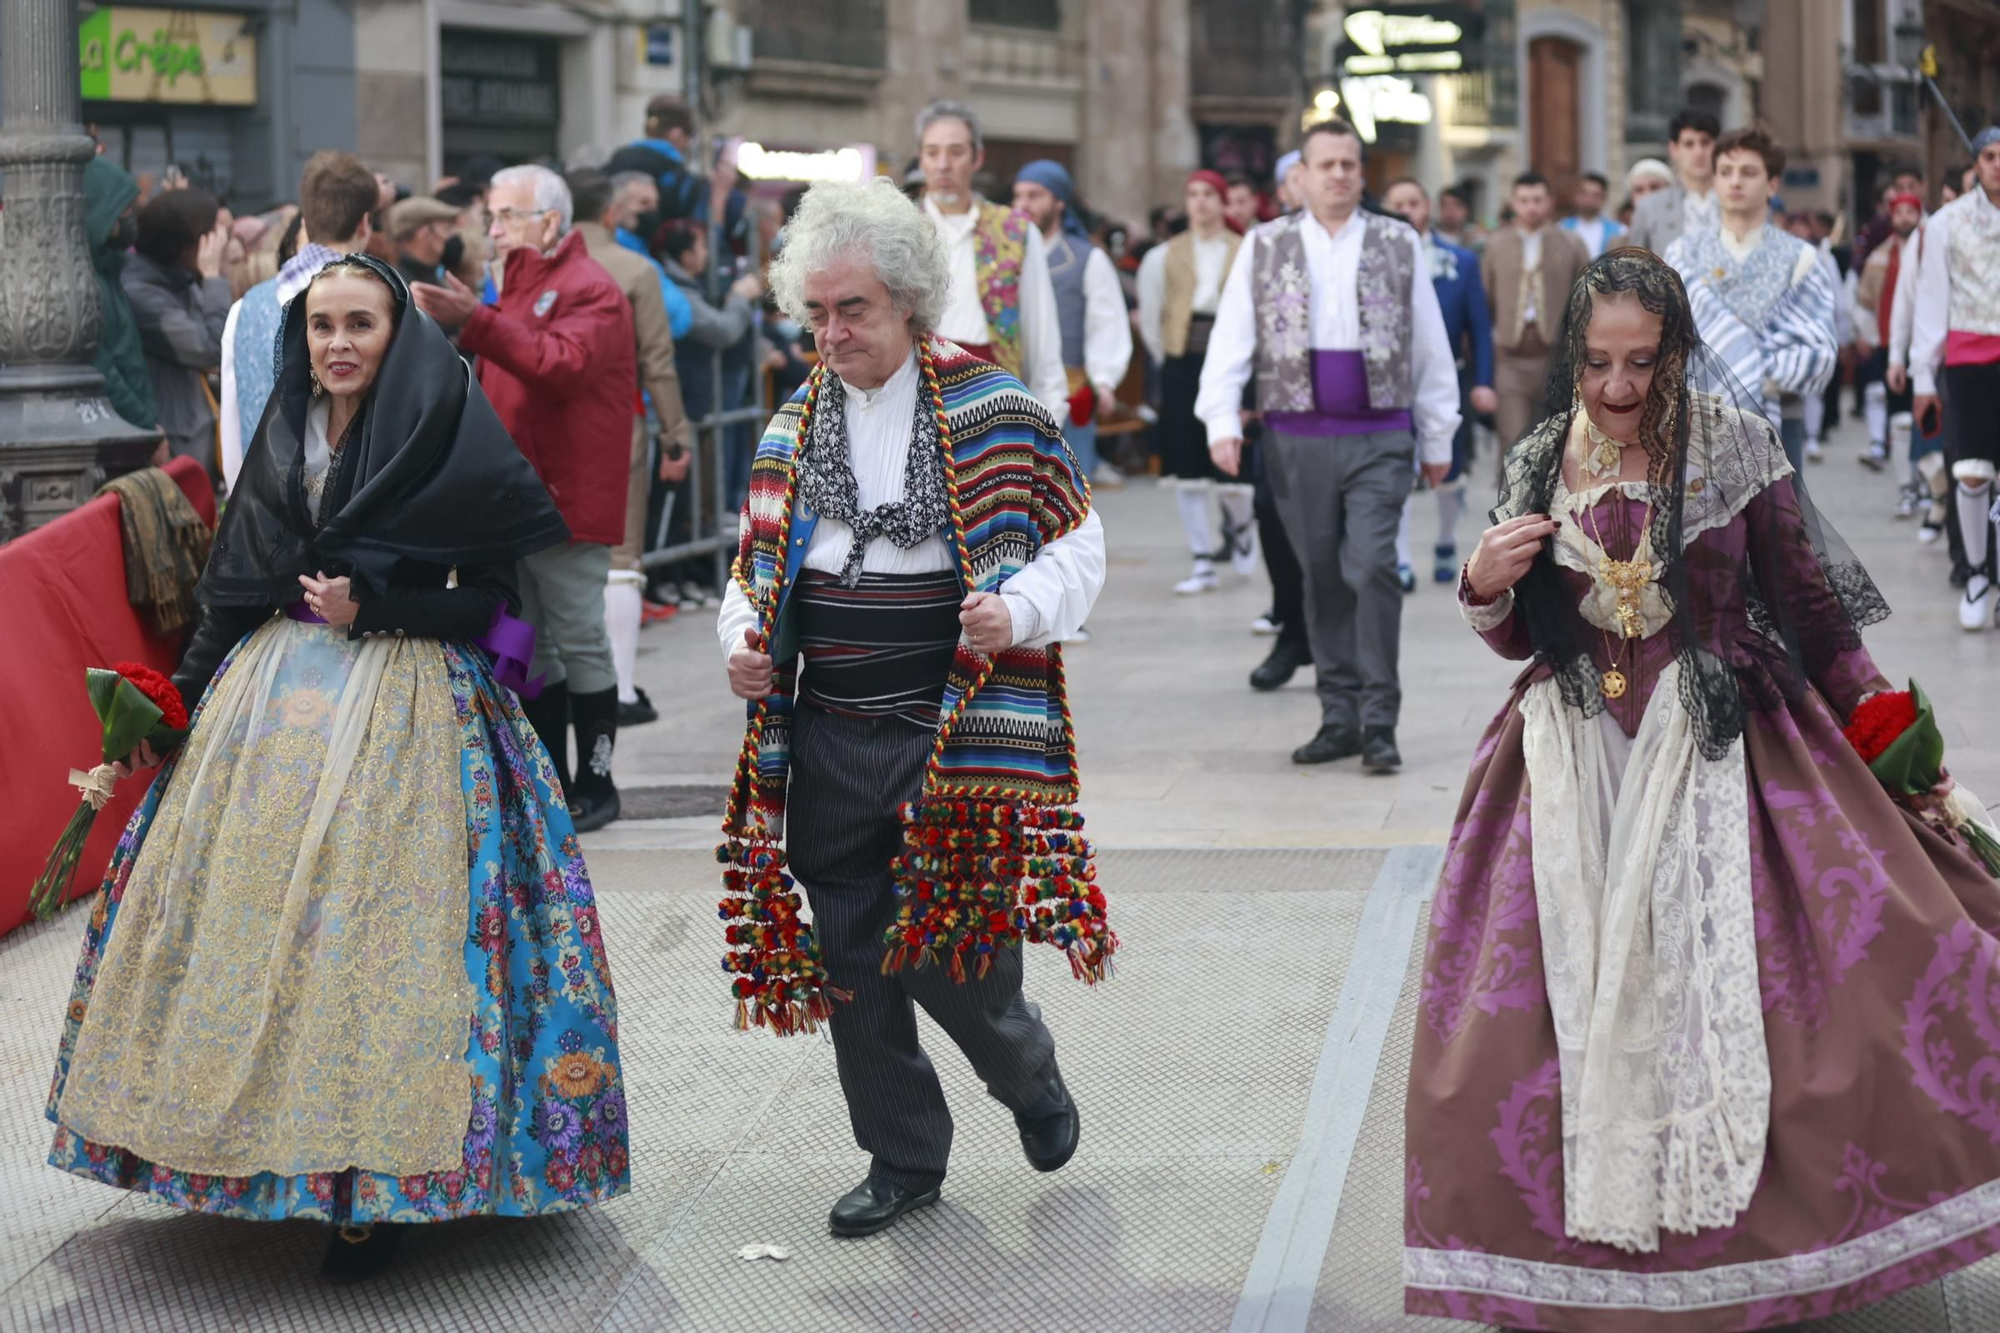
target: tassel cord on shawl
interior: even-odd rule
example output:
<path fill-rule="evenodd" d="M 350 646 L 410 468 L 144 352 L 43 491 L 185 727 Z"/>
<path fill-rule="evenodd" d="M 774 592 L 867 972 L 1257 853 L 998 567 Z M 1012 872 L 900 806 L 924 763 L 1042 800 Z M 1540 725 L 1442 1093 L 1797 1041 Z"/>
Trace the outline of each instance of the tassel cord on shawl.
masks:
<path fill-rule="evenodd" d="M 758 701 L 749 719 L 725 815 L 723 844 L 717 849 L 726 893 L 718 908 L 730 949 L 721 962 L 725 971 L 735 973 L 736 1028 L 767 1027 L 780 1035 L 814 1031 L 830 1016 L 832 1000 L 847 997 L 829 987 L 810 924 L 800 919 L 801 895 L 789 871 L 782 842 L 753 804 L 761 750 L 771 707 L 768 697 Z M 761 605 L 754 647 L 768 654 L 772 649 L 796 488 L 796 470 L 788 478 L 779 519 L 776 570 L 771 589 Z M 802 446 L 825 374 L 823 365 L 814 369 L 795 444 Z M 738 572 L 739 581 L 754 587 L 754 570 Z M 755 560 L 748 548 L 738 560 Z"/>
<path fill-rule="evenodd" d="M 1027 942 L 1051 942 L 1067 955 L 1074 975 L 1091 985 L 1109 975 L 1118 940 L 1106 925 L 1104 896 L 1097 886 L 1092 851 L 1074 804 L 1081 785 L 1072 746 L 1069 785 L 1061 805 L 1039 800 L 1027 790 L 985 783 L 947 792 L 944 762 L 948 738 L 997 668 L 997 656 L 973 655 L 961 644 L 960 654 L 977 657 L 967 685 L 940 726 L 926 773 L 924 796 L 901 809 L 906 850 L 893 864 L 900 907 L 885 937 L 884 974 L 909 965 L 945 965 L 954 980 L 974 979 L 986 976 L 997 950 Z M 926 387 L 937 415 L 955 553 L 965 592 L 975 591 L 960 488 L 946 409 L 929 340 L 918 348 Z M 1075 735 L 1059 644 L 1051 644 L 1052 690 L 1066 736 Z"/>

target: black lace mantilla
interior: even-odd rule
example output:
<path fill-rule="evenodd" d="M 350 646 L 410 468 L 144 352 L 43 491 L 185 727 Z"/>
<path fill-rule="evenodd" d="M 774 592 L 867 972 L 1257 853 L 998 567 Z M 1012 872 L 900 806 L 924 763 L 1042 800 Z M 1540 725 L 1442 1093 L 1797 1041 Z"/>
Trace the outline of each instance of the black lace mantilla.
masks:
<path fill-rule="evenodd" d="M 1672 611 L 1682 698 L 1704 756 L 1718 760 L 1741 735 L 1747 712 L 1796 703 L 1810 680 L 1861 642 L 1860 630 L 1887 617 L 1889 606 L 1863 567 L 1813 506 L 1802 478 L 1793 474 L 1759 401 L 1737 384 L 1727 367 L 1701 342 L 1678 274 L 1649 252 L 1621 248 L 1586 267 L 1573 286 L 1551 362 L 1542 418 L 1508 451 L 1494 520 L 1551 511 L 1586 367 L 1591 313 L 1597 300 L 1634 299 L 1662 321 L 1659 353 L 1639 427 L 1655 501 L 1650 535 L 1661 589 Z M 1538 661 L 1550 670 L 1566 703 L 1592 717 L 1605 708 L 1590 642 L 1569 587 L 1546 551 L 1516 587 L 1516 602 Z M 1688 540 L 1775 486 L 1778 501 L 1765 528 L 1753 534 L 1745 569 L 1702 569 L 1700 581 L 1690 581 Z M 1737 602 L 1751 627 L 1774 647 L 1753 671 L 1732 664 L 1739 651 L 1719 638 L 1723 624 L 1742 623 L 1725 607 L 1704 604 L 1718 597 Z M 1701 482 L 1691 501 L 1689 477 Z"/>

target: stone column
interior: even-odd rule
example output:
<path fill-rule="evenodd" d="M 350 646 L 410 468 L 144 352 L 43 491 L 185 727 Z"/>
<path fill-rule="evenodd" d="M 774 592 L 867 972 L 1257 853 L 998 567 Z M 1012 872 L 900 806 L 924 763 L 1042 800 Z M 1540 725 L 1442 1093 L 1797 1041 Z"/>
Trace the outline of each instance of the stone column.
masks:
<path fill-rule="evenodd" d="M 106 478 L 145 465 L 159 438 L 120 419 L 103 395 L 103 378 L 91 365 L 102 327 L 96 282 L 84 231 L 82 169 L 95 150 L 80 124 L 80 79 L 76 0 L 5 0 L 0 9 L 0 180 L 4 180 L 4 210 L 0 210 L 0 543 L 85 503 Z"/>

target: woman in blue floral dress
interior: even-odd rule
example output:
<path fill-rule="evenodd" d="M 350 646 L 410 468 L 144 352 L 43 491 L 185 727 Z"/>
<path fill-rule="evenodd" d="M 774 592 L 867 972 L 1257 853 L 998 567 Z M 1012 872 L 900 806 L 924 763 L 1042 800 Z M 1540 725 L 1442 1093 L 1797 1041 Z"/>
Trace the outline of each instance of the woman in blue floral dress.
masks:
<path fill-rule="evenodd" d="M 388 266 L 356 257 L 328 266 L 286 312 L 278 387 L 254 438 L 198 593 L 204 620 L 175 679 L 192 710 L 192 734 L 157 777 L 124 833 L 94 904 L 48 1101 L 54 1166 L 187 1209 L 249 1219 L 313 1218 L 335 1225 L 325 1271 L 337 1281 L 365 1277 L 387 1266 L 404 1223 L 555 1212 L 603 1201 L 629 1189 L 627 1126 L 612 987 L 593 892 L 549 758 L 494 666 L 518 667 L 512 562 L 568 536 L 554 505 L 446 339 Z"/>

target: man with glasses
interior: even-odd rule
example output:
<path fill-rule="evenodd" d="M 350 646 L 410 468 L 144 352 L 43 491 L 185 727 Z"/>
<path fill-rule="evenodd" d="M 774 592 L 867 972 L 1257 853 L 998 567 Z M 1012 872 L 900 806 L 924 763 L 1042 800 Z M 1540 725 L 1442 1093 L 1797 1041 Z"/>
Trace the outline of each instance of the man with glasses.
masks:
<path fill-rule="evenodd" d="M 508 431 L 548 487 L 572 533 L 570 542 L 523 559 L 517 567 L 522 615 L 538 631 L 532 674 L 545 677 L 542 692 L 522 705 L 552 757 L 579 833 L 601 828 L 618 817 L 620 800 L 610 772 L 619 716 L 617 679 L 603 611 L 613 548 L 624 539 L 634 407 L 639 395 L 633 314 L 622 287 L 589 255 L 582 235 L 571 230 L 573 201 L 564 179 L 541 166 L 520 166 L 496 173 L 489 191 L 490 239 L 500 296 L 493 306 L 447 272 L 447 286 L 414 284 L 413 299 L 476 357 L 480 383 Z M 567 761 L 570 722 L 578 735 L 574 782 Z"/>

